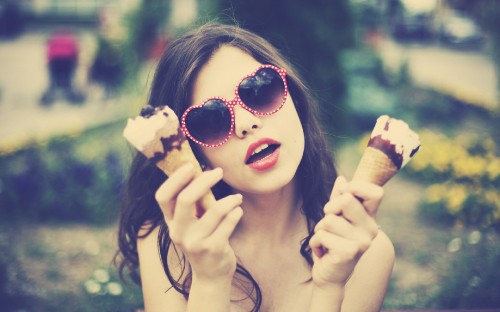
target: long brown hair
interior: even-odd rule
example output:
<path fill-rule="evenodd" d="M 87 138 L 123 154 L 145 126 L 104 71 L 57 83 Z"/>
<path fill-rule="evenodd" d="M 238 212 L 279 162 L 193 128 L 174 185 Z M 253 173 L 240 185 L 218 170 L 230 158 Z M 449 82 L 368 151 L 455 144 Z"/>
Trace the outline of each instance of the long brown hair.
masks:
<path fill-rule="evenodd" d="M 206 24 L 174 40 L 162 55 L 153 80 L 148 104 L 154 106 L 168 105 L 180 116 L 191 103 L 191 93 L 194 81 L 201 68 L 222 45 L 229 45 L 241 49 L 262 64 L 270 64 L 287 69 L 287 84 L 304 130 L 305 140 L 305 151 L 296 175 L 304 204 L 302 210 L 308 222 L 309 235 L 302 241 L 300 252 L 311 266 L 313 262 L 308 244 L 313 232 L 314 226 L 323 216 L 323 206 L 327 201 L 334 181 L 337 175 L 333 163 L 332 152 L 328 147 L 318 121 L 317 104 L 310 92 L 293 68 L 273 46 L 257 35 L 236 26 L 219 24 Z M 168 229 L 154 195 L 159 186 L 164 182 L 165 176 L 154 164 L 138 153 L 131 166 L 119 228 L 119 253 L 118 262 L 120 273 L 123 277 L 126 270 L 135 282 L 140 283 L 140 277 L 137 271 L 138 265 L 137 242 L 139 229 L 146 224 L 150 224 L 148 235 L 156 226 L 160 227 L 158 240 L 163 266 L 173 288 L 188 298 L 191 280 L 189 265 L 183 256 L 178 257 L 180 265 L 188 275 L 181 274 L 182 278 L 173 276 L 166 260 L 168 252 L 177 252 L 168 235 Z M 250 286 L 244 289 L 254 303 L 253 311 L 258 311 L 262 301 L 262 295 L 258 284 L 246 269 L 238 265 L 235 276 L 246 282 L 240 284 Z M 223 181 L 213 188 L 216 197 L 221 198 L 229 194 L 230 189 Z M 203 158 L 196 144 L 191 144 L 198 158 Z"/>

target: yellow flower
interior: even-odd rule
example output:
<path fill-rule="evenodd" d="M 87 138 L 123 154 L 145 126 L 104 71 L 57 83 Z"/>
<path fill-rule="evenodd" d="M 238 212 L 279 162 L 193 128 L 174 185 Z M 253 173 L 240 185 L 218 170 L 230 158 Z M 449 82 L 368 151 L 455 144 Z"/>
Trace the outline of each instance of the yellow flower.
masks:
<path fill-rule="evenodd" d="M 493 206 L 499 207 L 500 209 L 500 195 L 497 190 L 487 190 L 482 193 L 483 197 L 486 202 L 487 203 Z"/>
<path fill-rule="evenodd" d="M 491 138 L 487 138 L 482 141 L 482 145 L 488 155 L 494 155 L 496 152 L 496 146 L 495 141 Z"/>
<path fill-rule="evenodd" d="M 446 194 L 446 206 L 448 211 L 454 214 L 456 214 L 460 212 L 465 201 L 468 197 L 469 192 L 467 188 L 463 185 L 459 184 L 455 185 L 451 185 Z"/>
<path fill-rule="evenodd" d="M 488 164 L 486 159 L 482 157 L 476 156 L 470 156 L 468 157 L 464 157 L 458 158 L 453 161 L 452 166 L 454 174 L 458 177 L 463 177 L 478 178 L 482 176 L 486 170 Z"/>
<path fill-rule="evenodd" d="M 491 160 L 490 160 L 488 166 L 487 164 L 486 172 L 490 180 L 493 181 L 499 178 L 500 174 L 500 158 L 495 158 Z"/>
<path fill-rule="evenodd" d="M 441 184 L 433 184 L 426 189 L 425 194 L 425 200 L 429 203 L 436 203 L 440 201 L 444 198 L 444 194 L 446 193 L 446 186 Z"/>
<path fill-rule="evenodd" d="M 436 171 L 441 173 L 447 171 L 449 167 L 450 159 L 448 151 L 444 150 L 436 150 L 431 160 L 431 165 Z"/>

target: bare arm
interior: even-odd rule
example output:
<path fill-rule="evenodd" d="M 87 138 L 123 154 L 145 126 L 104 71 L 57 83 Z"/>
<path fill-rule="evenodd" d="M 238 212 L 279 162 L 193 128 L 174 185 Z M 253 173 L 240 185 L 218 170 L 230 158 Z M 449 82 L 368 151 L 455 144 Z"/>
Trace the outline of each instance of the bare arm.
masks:
<path fill-rule="evenodd" d="M 362 256 L 356 266 L 351 277 L 346 285 L 331 285 L 323 288 L 316 286 L 313 289 L 313 296 L 310 311 L 323 311 L 327 312 L 338 311 L 361 312 L 370 312 L 380 311 L 390 278 L 393 267 L 395 255 L 393 246 L 390 240 L 383 232 L 379 232 L 367 251 Z"/>
<path fill-rule="evenodd" d="M 374 311 L 380 311 L 392 272 L 395 256 L 394 248 L 391 241 L 384 232 L 380 231 L 372 243 L 369 248 L 363 255 L 356 266 L 352 275 L 346 286 L 345 296 L 341 311 L 363 312 Z"/>
<path fill-rule="evenodd" d="M 138 248 L 142 287 L 145 311 L 150 312 L 164 312 L 168 306 L 168 311 L 176 312 L 193 311 L 229 311 L 231 281 L 214 281 L 206 282 L 202 280 L 193 279 L 189 300 L 188 302 L 181 293 L 179 293 L 173 288 L 164 271 L 158 251 L 157 237 L 159 229 L 155 228 L 147 237 L 138 240 Z M 180 275 L 180 270 L 174 270 L 180 268 L 173 263 L 176 259 L 170 259 L 172 266 L 174 275 Z"/>
<path fill-rule="evenodd" d="M 372 312 L 379 311 L 382 304 L 394 263 L 394 249 L 388 237 L 382 232 L 378 230 L 374 219 L 383 196 L 383 190 L 374 184 L 355 182 L 349 183 L 340 177 L 335 184 L 330 201 L 324 206 L 325 216 L 316 226 L 315 234 L 311 239 L 310 244 L 314 255 L 313 278 L 314 286 L 310 309 L 311 312 L 327 312 L 338 311 L 361 312 Z"/>

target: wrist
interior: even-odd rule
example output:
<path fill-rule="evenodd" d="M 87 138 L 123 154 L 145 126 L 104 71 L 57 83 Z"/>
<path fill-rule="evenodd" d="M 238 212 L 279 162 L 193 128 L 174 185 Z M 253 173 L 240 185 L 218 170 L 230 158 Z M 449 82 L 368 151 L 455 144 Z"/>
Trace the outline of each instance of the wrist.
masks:
<path fill-rule="evenodd" d="M 231 286 L 233 276 L 227 276 L 211 277 L 198 275 L 194 273 L 193 272 L 192 283 L 192 288 L 195 284 L 197 288 L 198 287 L 202 287 L 207 290 L 212 289 L 217 289 L 220 291 L 221 289 L 230 288 Z"/>
<path fill-rule="evenodd" d="M 324 284 L 320 285 L 314 284 L 312 292 L 312 296 L 311 305 L 309 311 L 312 312 L 320 312 L 324 311 L 326 312 L 337 311 L 341 311 L 341 308 L 344 297 L 345 289 L 345 284 L 335 284 Z"/>
<path fill-rule="evenodd" d="M 325 284 L 317 285 L 319 284 L 314 284 L 313 289 L 313 291 L 318 293 L 321 294 L 326 294 L 342 296 L 342 298 L 345 291 L 345 284 L 337 283 L 323 283 Z"/>
<path fill-rule="evenodd" d="M 196 276 L 193 274 L 192 282 L 189 295 L 187 311 L 212 311 L 217 312 L 230 310 L 231 279 L 219 278 L 214 278 L 210 279 L 203 277 Z"/>

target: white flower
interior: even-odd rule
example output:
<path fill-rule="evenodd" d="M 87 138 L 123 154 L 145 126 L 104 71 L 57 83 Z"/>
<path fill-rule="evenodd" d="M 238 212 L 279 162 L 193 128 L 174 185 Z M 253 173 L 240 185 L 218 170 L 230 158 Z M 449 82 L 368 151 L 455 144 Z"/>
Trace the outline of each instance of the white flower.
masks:
<path fill-rule="evenodd" d="M 96 281 L 92 279 L 88 280 L 84 283 L 85 290 L 88 291 L 86 292 L 93 295 L 99 293 L 101 290 L 101 285 Z"/>
<path fill-rule="evenodd" d="M 474 230 L 469 234 L 468 239 L 469 244 L 474 245 L 480 242 L 482 235 L 480 231 Z"/>
<path fill-rule="evenodd" d="M 105 283 L 109 281 L 110 279 L 110 277 L 108 271 L 103 269 L 98 269 L 94 271 L 94 278 L 101 283 Z"/>
<path fill-rule="evenodd" d="M 116 282 L 111 282 L 106 285 L 109 294 L 114 296 L 118 296 L 122 294 L 123 290 L 123 289 L 122 285 Z"/>
<path fill-rule="evenodd" d="M 474 276 L 469 282 L 469 286 L 474 288 L 478 286 L 481 280 L 480 277 L 476 276 Z"/>
<path fill-rule="evenodd" d="M 453 238 L 448 244 L 448 248 L 447 246 L 448 252 L 453 253 L 458 251 L 461 249 L 462 241 L 460 238 Z"/>

